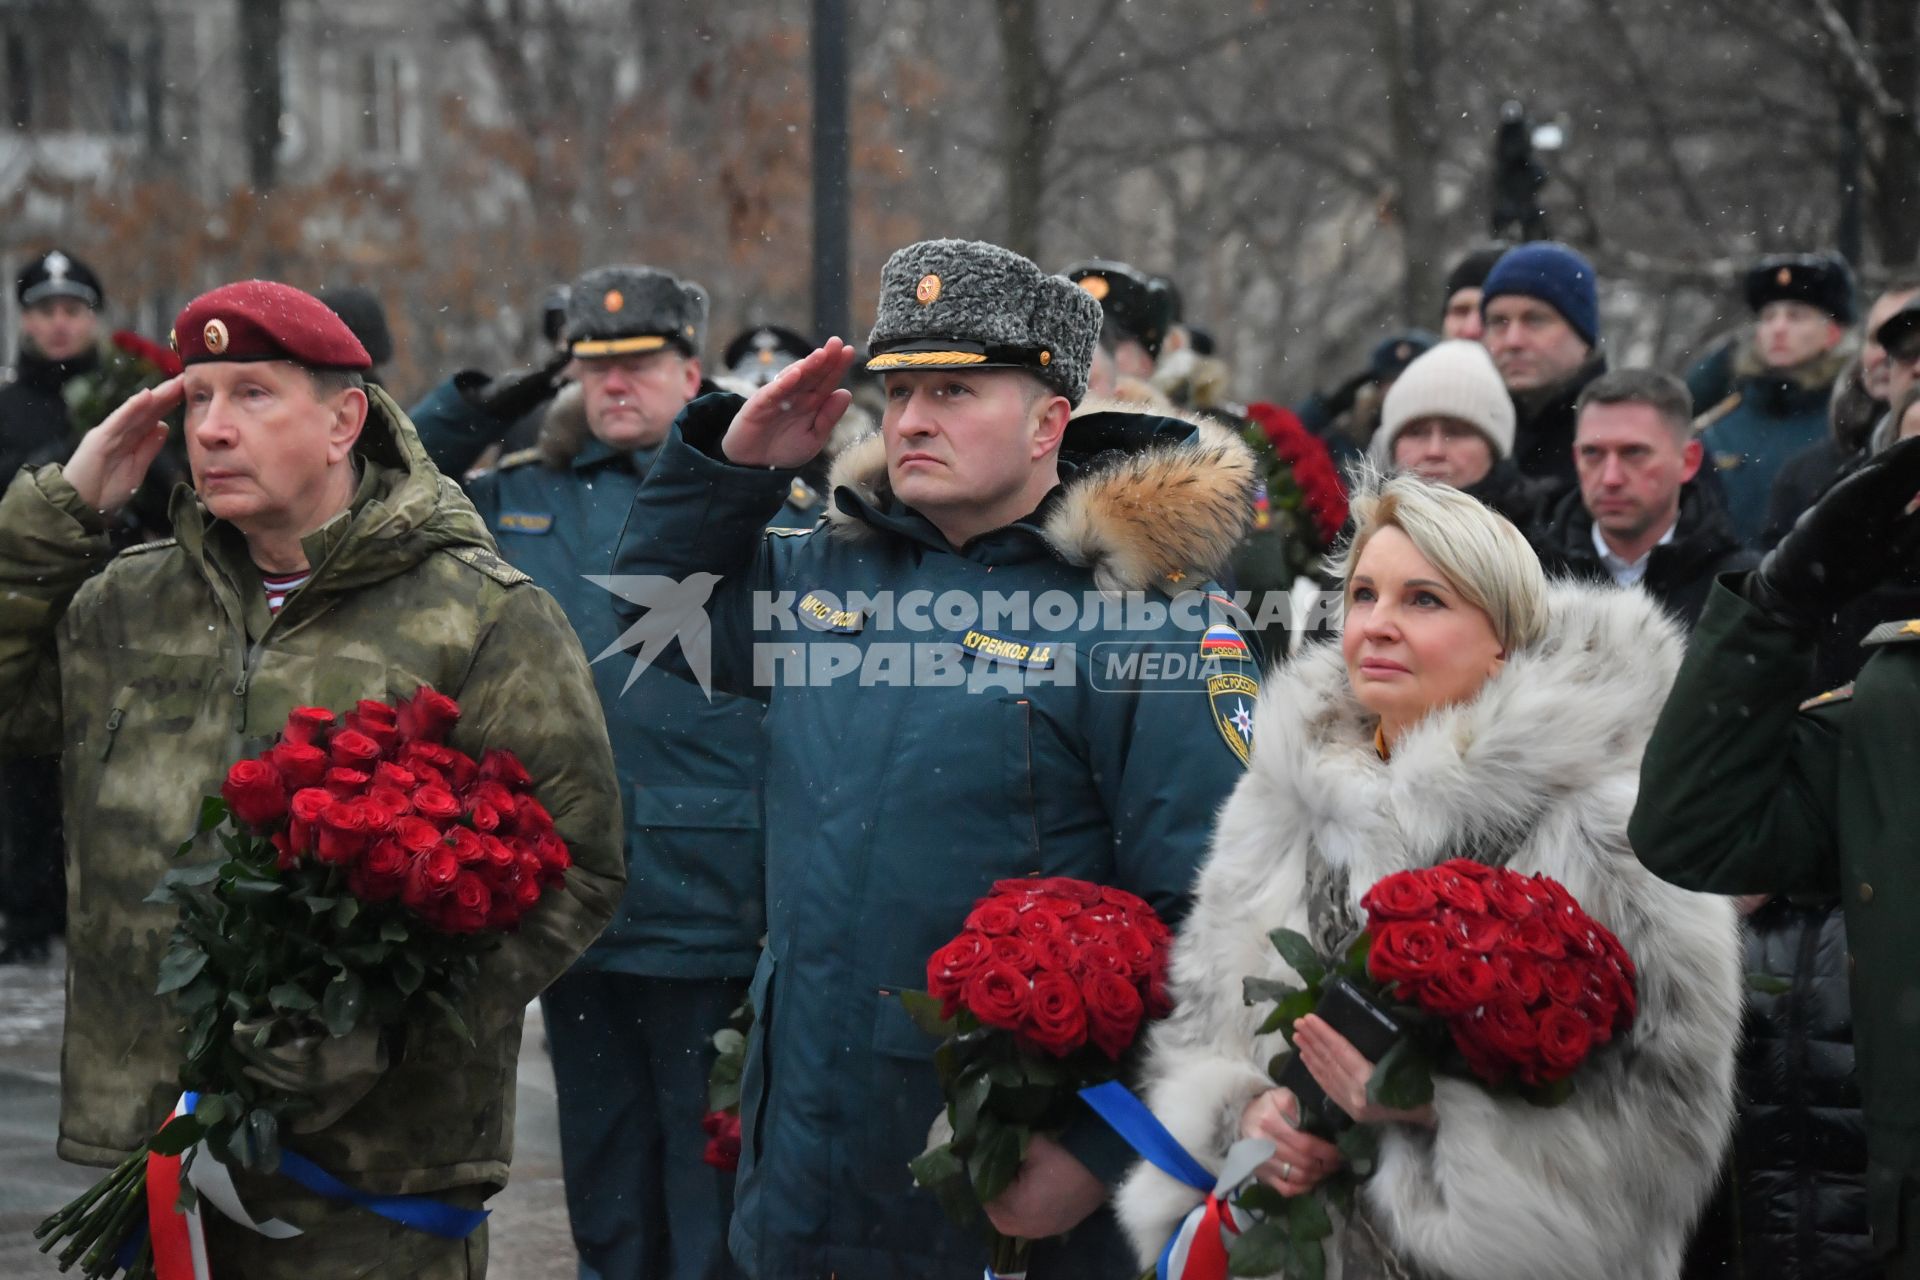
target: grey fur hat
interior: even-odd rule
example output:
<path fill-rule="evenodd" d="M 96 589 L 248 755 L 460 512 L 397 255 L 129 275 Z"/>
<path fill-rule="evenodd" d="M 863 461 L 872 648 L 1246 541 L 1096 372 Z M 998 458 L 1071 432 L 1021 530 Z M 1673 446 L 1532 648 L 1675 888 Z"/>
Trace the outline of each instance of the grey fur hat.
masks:
<path fill-rule="evenodd" d="M 1045 273 L 1025 257 L 986 242 L 947 239 L 918 242 L 894 253 L 885 265 L 877 319 L 869 338 L 868 370 L 1014 368 L 1029 371 L 1077 405 L 1085 394 L 1090 363 L 1103 320 L 1100 305 L 1091 295 L 1064 277 Z"/>
<path fill-rule="evenodd" d="M 588 359 L 658 350 L 672 343 L 691 357 L 700 354 L 708 315 L 708 295 L 702 287 L 646 265 L 596 267 L 580 276 L 571 287 L 567 304 L 566 335 L 573 356 Z"/>

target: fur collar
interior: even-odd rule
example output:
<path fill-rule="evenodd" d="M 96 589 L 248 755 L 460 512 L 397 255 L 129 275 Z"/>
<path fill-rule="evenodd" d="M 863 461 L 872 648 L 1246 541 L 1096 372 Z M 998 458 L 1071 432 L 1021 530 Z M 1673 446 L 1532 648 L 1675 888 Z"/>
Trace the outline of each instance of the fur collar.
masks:
<path fill-rule="evenodd" d="M 543 465 L 554 470 L 567 470 L 592 437 L 587 421 L 582 390 L 577 383 L 567 383 L 549 404 L 542 418 L 536 444 Z"/>
<path fill-rule="evenodd" d="M 1081 453 L 1076 447 L 1104 417 L 1127 417 L 1140 424 L 1166 426 L 1170 419 L 1140 414 L 1136 408 L 1089 404 L 1076 413 L 1062 448 L 1063 460 L 1075 467 L 1064 481 L 1066 493 L 1043 520 L 1042 535 L 1064 562 L 1090 570 L 1100 590 L 1120 593 L 1142 590 L 1176 574 L 1218 574 L 1250 525 L 1255 465 L 1252 453 L 1234 433 L 1201 417 L 1174 418 L 1193 429 L 1183 440 L 1155 443 L 1128 451 Z M 832 498 L 825 517 L 834 535 L 853 540 L 880 536 L 856 511 L 841 504 L 843 488 L 871 507 L 883 505 L 890 497 L 883 438 L 877 431 L 851 444 L 834 461 L 827 479 Z"/>
<path fill-rule="evenodd" d="M 1835 348 L 1791 368 L 1777 369 L 1767 365 L 1758 348 L 1758 341 L 1757 337 L 1740 344 L 1734 364 L 1733 375 L 1736 380 L 1769 377 L 1789 383 L 1804 391 L 1830 387 L 1844 370 L 1855 353 L 1854 343 L 1845 339 Z"/>

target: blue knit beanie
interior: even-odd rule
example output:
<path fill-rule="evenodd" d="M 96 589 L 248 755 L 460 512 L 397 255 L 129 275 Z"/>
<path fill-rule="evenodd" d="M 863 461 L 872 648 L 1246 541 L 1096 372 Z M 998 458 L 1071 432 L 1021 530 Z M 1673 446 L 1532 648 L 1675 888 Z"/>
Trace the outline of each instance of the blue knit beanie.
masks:
<path fill-rule="evenodd" d="M 1595 271 L 1591 263 L 1575 250 L 1556 242 L 1532 242 L 1515 247 L 1502 256 L 1487 277 L 1482 290 L 1482 310 L 1499 295 L 1518 295 L 1538 299 L 1553 307 L 1590 346 L 1598 346 L 1599 314 Z"/>

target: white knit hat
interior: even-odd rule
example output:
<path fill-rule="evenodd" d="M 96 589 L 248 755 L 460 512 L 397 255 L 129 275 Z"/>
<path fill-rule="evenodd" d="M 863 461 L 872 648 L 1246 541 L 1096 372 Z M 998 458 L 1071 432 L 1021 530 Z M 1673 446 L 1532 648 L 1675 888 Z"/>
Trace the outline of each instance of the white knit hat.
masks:
<path fill-rule="evenodd" d="M 1486 436 L 1497 460 L 1511 456 L 1516 428 L 1515 409 L 1501 377 L 1485 347 L 1477 341 L 1459 339 L 1442 342 L 1415 359 L 1392 384 L 1383 400 L 1381 424 L 1370 443 L 1370 456 L 1380 468 L 1391 470 L 1394 440 L 1403 428 L 1425 418 L 1442 417 L 1463 421 Z"/>

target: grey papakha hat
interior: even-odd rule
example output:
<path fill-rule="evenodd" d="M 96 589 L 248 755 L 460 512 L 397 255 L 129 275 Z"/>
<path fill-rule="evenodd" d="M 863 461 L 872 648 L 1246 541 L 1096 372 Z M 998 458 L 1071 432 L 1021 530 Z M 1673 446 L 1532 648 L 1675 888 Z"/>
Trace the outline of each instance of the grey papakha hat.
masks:
<path fill-rule="evenodd" d="M 571 354 L 578 358 L 593 359 L 658 350 L 672 343 L 689 355 L 699 355 L 708 316 L 708 295 L 700 286 L 651 267 L 628 265 L 596 268 L 583 274 L 572 284 L 567 304 L 566 333 Z"/>
<path fill-rule="evenodd" d="M 867 370 L 879 373 L 904 370 L 1015 368 L 1031 372 L 1076 405 L 1085 394 L 1091 359 L 1103 321 L 1100 305 L 1087 292 L 1061 276 L 1046 274 L 1027 258 L 986 242 L 945 239 L 919 242 L 893 253 L 884 267 L 877 321 L 869 337 Z"/>

